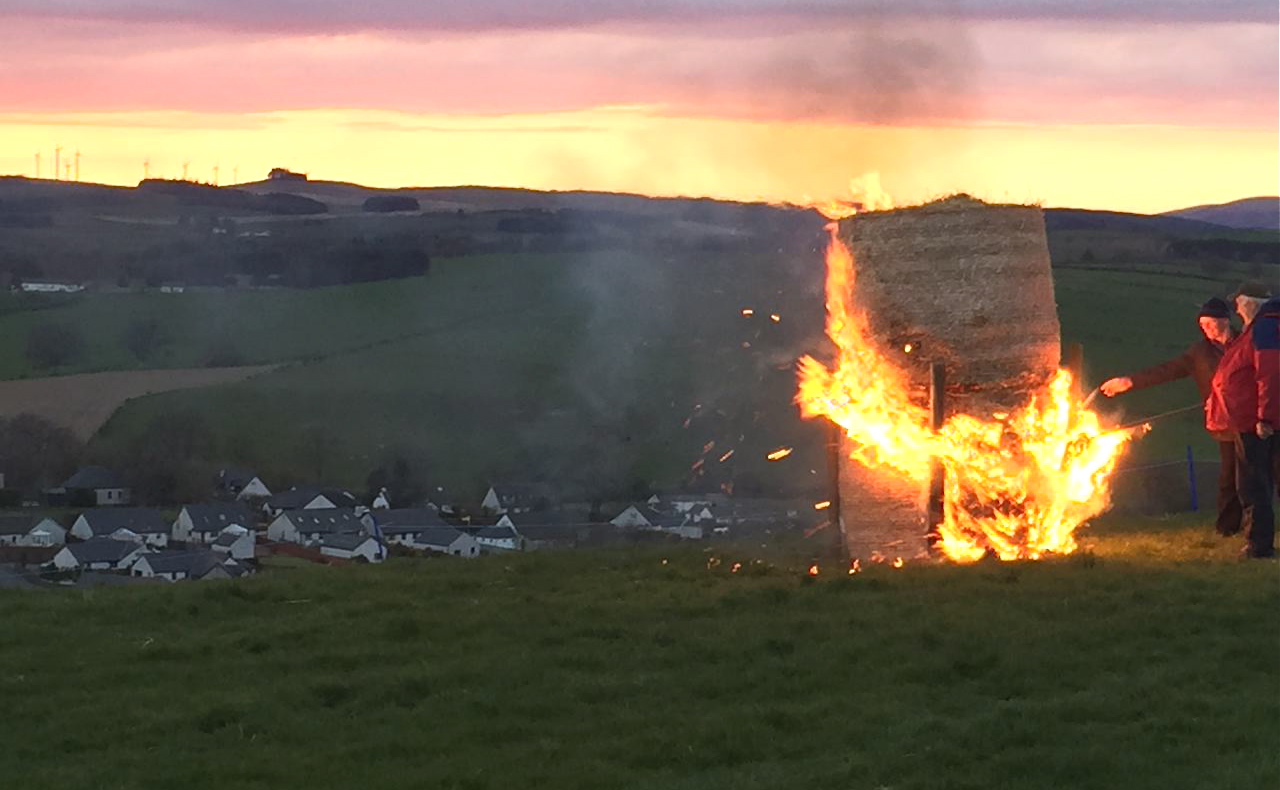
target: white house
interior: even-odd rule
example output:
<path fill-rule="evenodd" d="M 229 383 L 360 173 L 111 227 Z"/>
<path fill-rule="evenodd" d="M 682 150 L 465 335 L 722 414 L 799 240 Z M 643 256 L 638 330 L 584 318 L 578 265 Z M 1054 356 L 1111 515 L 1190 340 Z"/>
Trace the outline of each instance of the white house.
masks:
<path fill-rule="evenodd" d="M 54 556 L 52 561 L 55 567 L 61 570 L 128 570 L 139 557 L 146 552 L 144 545 L 130 541 L 117 540 L 107 537 L 96 537 L 86 541 L 68 544 Z"/>
<path fill-rule="evenodd" d="M 454 556 L 473 558 L 480 554 L 480 544 L 474 536 L 450 526 L 427 527 L 419 533 L 412 546 L 419 549 Z"/>
<path fill-rule="evenodd" d="M 319 543 L 325 535 L 343 534 L 355 534 L 368 535 L 372 525 L 367 516 L 358 513 L 352 508 L 327 508 L 290 510 L 280 513 L 267 527 L 267 536 L 270 540 L 308 545 Z"/>
<path fill-rule="evenodd" d="M 370 515 L 386 543 L 402 545 L 409 547 L 422 548 L 416 545 L 422 532 L 429 529 L 450 528 L 437 511 L 427 508 L 375 509 Z"/>
<path fill-rule="evenodd" d="M 108 536 L 120 529 L 125 529 L 137 534 L 149 547 L 162 548 L 168 545 L 172 525 L 166 521 L 158 510 L 143 508 L 98 508 L 83 511 L 73 524 L 70 534 L 82 540 L 87 540 L 94 537 Z"/>
<path fill-rule="evenodd" d="M 233 496 L 240 501 L 244 501 L 252 499 L 265 499 L 273 495 L 265 483 L 254 471 L 239 467 L 227 467 L 219 471 L 216 481 L 217 488 L 222 492 Z"/>
<path fill-rule="evenodd" d="M 384 559 L 385 551 L 375 538 L 367 534 L 335 533 L 322 536 L 320 543 L 320 550 L 322 554 L 339 558 L 352 560 L 361 559 L 373 563 L 380 562 Z"/>
<path fill-rule="evenodd" d="M 0 515 L 0 545 L 6 545 L 30 547 L 50 547 L 64 544 L 67 530 L 52 518 L 22 515 Z"/>
<path fill-rule="evenodd" d="M 192 550 L 172 550 L 140 555 L 130 569 L 130 575 L 143 578 L 161 578 L 172 582 L 187 579 L 231 578 L 231 575 L 223 565 L 224 558 L 207 549 L 194 549 Z"/>
<path fill-rule="evenodd" d="M 651 528 L 672 520 L 672 516 L 662 513 L 648 503 L 644 505 L 630 505 L 610 521 L 613 526 L 631 528 Z"/>
<path fill-rule="evenodd" d="M 49 493 L 71 496 L 81 495 L 89 498 L 97 507 L 118 506 L 125 506 L 131 503 L 131 489 L 117 473 L 100 466 L 85 466 Z"/>
<path fill-rule="evenodd" d="M 356 498 L 349 492 L 338 489 L 323 489 L 310 487 L 296 488 L 272 495 L 262 507 L 273 518 L 288 510 L 352 508 L 358 505 Z"/>
<path fill-rule="evenodd" d="M 482 508 L 494 514 L 504 514 L 510 512 L 527 512 L 548 507 L 552 501 L 552 493 L 548 486 L 540 484 L 509 484 L 491 485 L 481 503 Z"/>
<path fill-rule="evenodd" d="M 233 525 L 250 529 L 254 528 L 255 520 L 247 507 L 241 503 L 192 504 L 183 507 L 173 525 L 172 538 L 176 542 L 210 544 L 217 540 L 225 528 Z"/>
<path fill-rule="evenodd" d="M 474 537 L 480 547 L 492 551 L 524 551 L 524 540 L 512 526 L 494 526 L 490 527 L 482 527 L 474 532 Z"/>
<path fill-rule="evenodd" d="M 694 522 L 689 513 L 671 513 L 657 510 L 650 505 L 630 505 L 609 522 L 614 526 L 664 532 L 688 539 L 701 540 L 704 535 L 704 528 Z"/>
<path fill-rule="evenodd" d="M 238 525 L 231 525 L 226 527 L 212 544 L 212 550 L 236 560 L 253 560 L 255 556 L 256 535 L 254 531 Z"/>

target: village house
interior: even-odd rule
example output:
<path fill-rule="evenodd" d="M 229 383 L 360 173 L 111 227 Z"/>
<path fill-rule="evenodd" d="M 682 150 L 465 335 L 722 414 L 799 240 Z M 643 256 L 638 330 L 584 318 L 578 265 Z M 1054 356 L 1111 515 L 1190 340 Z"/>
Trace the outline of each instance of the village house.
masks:
<path fill-rule="evenodd" d="M 272 492 L 258 475 L 251 470 L 237 467 L 230 467 L 220 470 L 215 485 L 222 494 L 233 497 L 241 501 L 257 499 L 266 499 L 272 496 Z"/>
<path fill-rule="evenodd" d="M 212 550 L 240 561 L 251 561 L 255 559 L 256 543 L 256 534 L 253 530 L 234 524 L 223 529 L 211 546 Z"/>
<path fill-rule="evenodd" d="M 52 563 L 58 570 L 94 570 L 115 571 L 128 570 L 138 558 L 147 551 L 141 543 L 125 540 L 118 540 L 108 537 L 95 537 L 86 541 L 68 544 L 54 556 Z"/>
<path fill-rule="evenodd" d="M 132 500 L 132 490 L 117 473 L 100 466 L 87 466 L 80 469 L 59 486 L 46 492 L 51 496 L 51 501 L 60 498 L 66 503 L 75 504 L 90 503 L 96 507 L 117 506 L 127 506 Z"/>
<path fill-rule="evenodd" d="M 160 511 L 147 508 L 97 508 L 83 511 L 73 524 L 70 531 L 71 535 L 81 540 L 110 535 L 118 530 L 123 529 L 135 534 L 149 547 L 163 548 L 168 545 L 172 525 L 166 521 Z"/>
<path fill-rule="evenodd" d="M 172 550 L 140 555 L 130 569 L 130 575 L 142 578 L 159 578 L 172 582 L 187 579 L 204 579 L 231 578 L 232 574 L 224 564 L 225 558 L 207 549 Z"/>
<path fill-rule="evenodd" d="M 475 537 L 454 527 L 448 525 L 439 527 L 428 527 L 419 533 L 413 544 L 413 548 L 454 556 L 469 558 L 473 558 L 480 555 L 480 544 Z"/>
<path fill-rule="evenodd" d="M 275 518 L 283 512 L 291 510 L 353 508 L 359 504 L 355 497 L 349 492 L 338 489 L 325 489 L 314 487 L 295 488 L 273 495 L 264 503 L 263 508 L 269 517 Z"/>
<path fill-rule="evenodd" d="M 217 503 L 213 504 L 197 504 L 184 506 L 173 524 L 172 539 L 177 542 L 188 543 L 212 544 L 227 526 L 237 525 L 250 530 L 255 526 L 255 519 L 247 507 L 241 503 Z"/>
<path fill-rule="evenodd" d="M 688 513 L 660 511 L 648 504 L 628 506 L 609 522 L 617 527 L 660 532 L 671 534 L 687 539 L 699 540 L 704 537 L 704 528 L 700 525 L 693 523 Z"/>
<path fill-rule="evenodd" d="M 385 550 L 372 535 L 348 533 L 331 533 L 323 536 L 320 541 L 320 552 L 324 555 L 342 559 L 355 560 L 361 559 L 371 563 L 381 562 L 385 556 Z"/>
<path fill-rule="evenodd" d="M 474 530 L 472 534 L 482 550 L 495 551 L 524 551 L 524 541 L 512 526 L 486 526 Z"/>
<path fill-rule="evenodd" d="M 544 484 L 528 483 L 523 484 L 509 483 L 498 485 L 491 485 L 481 503 L 482 508 L 492 514 L 519 513 L 546 509 L 553 503 L 553 494 L 550 488 Z"/>
<path fill-rule="evenodd" d="M 338 534 L 357 534 L 370 535 L 372 523 L 367 514 L 358 513 L 354 508 L 320 508 L 283 511 L 267 527 L 267 536 L 270 540 L 310 545 L 319 543 L 324 536 Z"/>
<path fill-rule="evenodd" d="M 539 512 L 505 514 L 496 521 L 495 527 L 511 527 L 523 540 L 523 550 L 529 550 L 552 548 L 571 548 L 586 540 L 594 525 L 588 519 L 571 513 L 560 511 L 543 511 Z"/>
<path fill-rule="evenodd" d="M 50 547 L 64 544 L 67 530 L 52 518 L 17 514 L 18 515 L 0 515 L 0 545 L 31 547 Z"/>
<path fill-rule="evenodd" d="M 393 544 L 414 547 L 423 531 L 449 526 L 434 509 L 425 508 L 375 509 L 371 515 L 376 524 L 377 529 L 388 544 Z"/>

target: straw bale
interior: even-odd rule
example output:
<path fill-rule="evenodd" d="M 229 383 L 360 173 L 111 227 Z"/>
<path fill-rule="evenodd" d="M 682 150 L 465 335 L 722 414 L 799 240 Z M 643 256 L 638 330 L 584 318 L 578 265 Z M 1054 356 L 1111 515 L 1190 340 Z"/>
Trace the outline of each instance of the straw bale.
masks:
<path fill-rule="evenodd" d="M 986 204 L 963 194 L 923 206 L 857 215 L 839 222 L 839 235 L 853 254 L 856 279 L 852 303 L 867 312 L 874 338 L 883 353 L 908 372 L 916 402 L 927 403 L 930 362 L 941 361 L 946 367 L 948 412 L 984 413 L 1016 407 L 1055 376 L 1060 361 L 1060 332 L 1042 211 L 1036 206 Z M 927 498 L 925 490 L 884 470 L 863 470 L 844 453 L 841 472 L 842 518 L 847 545 L 854 556 L 865 557 L 872 550 L 908 558 L 916 553 L 885 545 L 887 541 L 910 540 L 922 548 Z"/>

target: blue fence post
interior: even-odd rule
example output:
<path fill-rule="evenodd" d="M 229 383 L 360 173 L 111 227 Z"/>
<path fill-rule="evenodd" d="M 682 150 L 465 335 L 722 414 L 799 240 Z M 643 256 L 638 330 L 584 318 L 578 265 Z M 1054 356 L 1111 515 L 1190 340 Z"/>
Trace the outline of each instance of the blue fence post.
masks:
<path fill-rule="evenodd" d="M 1189 444 L 1186 449 L 1186 457 L 1188 478 L 1190 493 L 1190 503 L 1192 511 L 1198 511 L 1198 489 L 1196 480 L 1193 451 Z"/>

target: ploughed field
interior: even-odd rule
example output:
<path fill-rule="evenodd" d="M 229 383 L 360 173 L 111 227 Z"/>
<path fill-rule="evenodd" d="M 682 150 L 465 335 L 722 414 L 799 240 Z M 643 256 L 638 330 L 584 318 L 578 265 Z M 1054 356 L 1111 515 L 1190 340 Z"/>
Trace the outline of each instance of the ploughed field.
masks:
<path fill-rule="evenodd" d="M 816 579 L 804 573 L 823 536 L 764 553 L 758 544 L 495 556 L 472 561 L 395 560 L 381 567 L 288 568 L 233 582 L 157 584 L 69 591 L 0 591 L 0 694 L 6 702 L 0 772 L 13 787 L 598 788 L 1116 788 L 1271 788 L 1280 766 L 1273 737 L 1280 717 L 1280 677 L 1276 671 L 1280 595 L 1274 562 L 1235 562 L 1235 542 L 1215 538 L 1204 525 L 1174 520 L 1102 524 L 1086 534 L 1086 550 L 1065 559 L 1035 563 L 874 567 L 852 577 L 821 556 Z"/>
<path fill-rule="evenodd" d="M 0 415 L 34 414 L 71 429 L 79 438 L 86 440 L 93 436 L 118 408 L 131 399 L 154 394 L 238 382 L 271 370 L 273 366 L 246 366 L 242 367 L 127 371 L 114 371 L 42 378 L 0 381 Z"/>

